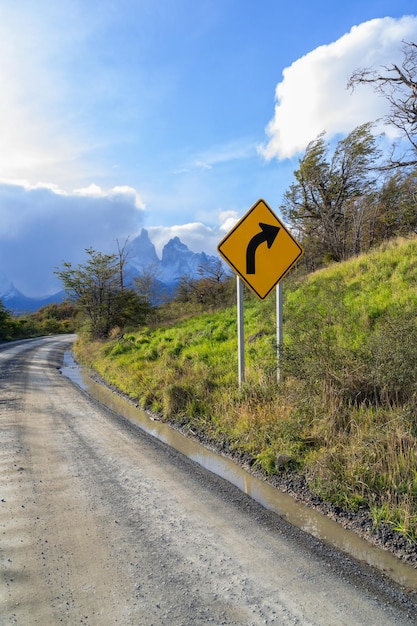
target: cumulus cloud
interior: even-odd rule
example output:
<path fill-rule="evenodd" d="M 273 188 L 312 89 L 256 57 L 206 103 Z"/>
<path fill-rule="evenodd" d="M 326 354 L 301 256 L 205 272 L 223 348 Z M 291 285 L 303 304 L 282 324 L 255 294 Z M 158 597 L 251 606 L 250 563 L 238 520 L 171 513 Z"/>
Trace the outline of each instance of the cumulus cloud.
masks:
<path fill-rule="evenodd" d="M 127 187 L 118 187 L 105 191 L 93 185 L 85 192 L 81 190 L 71 193 L 64 192 L 54 186 L 13 184 L 0 182 L 0 273 L 14 284 L 20 291 L 29 296 L 37 296 L 57 292 L 62 286 L 52 272 L 55 267 L 61 267 L 63 260 L 76 264 L 85 262 L 85 249 L 91 247 L 104 253 L 113 253 L 117 248 L 116 239 L 122 242 L 138 233 L 142 225 L 144 205 L 134 189 Z"/>
<path fill-rule="evenodd" d="M 220 220 L 220 231 L 223 233 L 227 233 L 235 225 L 239 218 L 237 212 L 233 210 L 225 211 L 220 212 L 219 216 Z"/>
<path fill-rule="evenodd" d="M 325 131 L 329 139 L 339 133 L 348 133 L 360 124 L 379 119 L 388 113 L 388 106 L 385 100 L 373 92 L 371 87 L 359 87 L 352 93 L 345 88 L 351 74 L 358 68 L 380 66 L 401 63 L 403 56 L 401 49 L 402 41 L 417 41 L 417 16 L 405 16 L 399 19 L 389 18 L 374 19 L 353 27 L 349 32 L 333 43 L 319 47 L 297 60 L 283 71 L 283 80 L 277 85 L 275 95 L 276 102 L 274 116 L 266 129 L 270 140 L 260 149 L 266 160 L 275 157 L 279 159 L 289 158 L 304 150 L 309 142 Z M 385 129 L 388 134 L 393 130 Z"/>
<path fill-rule="evenodd" d="M 89 186 L 74 190 L 74 194 L 83 197 L 102 198 L 107 200 L 105 201 L 113 201 L 132 202 L 139 209 L 145 209 L 145 203 L 135 189 L 129 186 L 116 186 L 109 190 L 104 190 L 99 186 L 95 184 L 90 184 Z"/>
<path fill-rule="evenodd" d="M 177 237 L 193 252 L 200 252 L 204 251 L 208 254 L 215 255 L 217 246 L 221 238 L 219 229 L 216 227 L 210 227 L 200 222 L 194 222 L 180 225 L 164 226 L 154 226 L 147 228 L 152 243 L 154 243 L 158 256 L 161 257 L 162 250 L 165 244 L 172 238 Z"/>

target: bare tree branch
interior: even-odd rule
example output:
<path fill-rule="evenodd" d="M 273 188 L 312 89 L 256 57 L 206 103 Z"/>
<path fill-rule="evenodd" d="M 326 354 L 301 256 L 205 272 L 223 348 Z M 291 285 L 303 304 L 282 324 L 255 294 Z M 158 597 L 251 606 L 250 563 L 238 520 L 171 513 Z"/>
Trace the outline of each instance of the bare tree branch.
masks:
<path fill-rule="evenodd" d="M 388 124 L 398 129 L 403 138 L 408 141 L 409 149 L 400 156 L 394 156 L 398 148 L 395 144 L 388 164 L 382 168 L 387 170 L 400 167 L 409 167 L 417 165 L 417 44 L 413 42 L 403 42 L 402 50 L 404 58 L 401 66 L 394 63 L 390 66 L 382 66 L 378 69 L 368 68 L 357 69 L 351 76 L 347 86 L 353 90 L 359 85 L 372 85 L 375 91 L 385 98 L 389 104 L 390 112 L 384 119 Z"/>

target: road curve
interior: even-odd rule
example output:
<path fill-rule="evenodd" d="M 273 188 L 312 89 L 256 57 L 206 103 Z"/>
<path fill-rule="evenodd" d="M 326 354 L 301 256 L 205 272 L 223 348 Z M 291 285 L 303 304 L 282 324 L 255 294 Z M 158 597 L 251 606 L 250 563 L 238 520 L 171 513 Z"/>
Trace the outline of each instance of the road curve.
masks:
<path fill-rule="evenodd" d="M 203 625 L 257 626 L 262 624 L 335 626 L 415 624 L 416 608 L 409 593 L 391 585 L 379 575 L 290 526 L 277 515 L 266 510 L 220 478 L 213 475 L 102 406 L 60 374 L 63 351 L 70 345 L 71 337 L 46 338 L 0 345 L 0 624 L 25 626 L 65 624 L 158 626 Z"/>

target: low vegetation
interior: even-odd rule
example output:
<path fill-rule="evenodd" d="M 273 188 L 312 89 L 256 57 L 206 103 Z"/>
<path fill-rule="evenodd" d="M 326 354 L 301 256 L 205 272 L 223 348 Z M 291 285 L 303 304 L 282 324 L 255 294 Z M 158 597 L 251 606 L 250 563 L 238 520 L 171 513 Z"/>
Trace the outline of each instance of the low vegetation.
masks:
<path fill-rule="evenodd" d="M 45 335 L 71 333 L 75 332 L 78 309 L 76 305 L 66 302 L 49 304 L 41 308 L 36 312 L 28 314 L 15 315 L 4 307 L 0 300 L 0 341 L 6 341 L 41 336 Z"/>
<path fill-rule="evenodd" d="M 376 525 L 386 521 L 413 542 L 417 538 L 417 241 L 416 236 L 385 243 L 378 249 L 303 277 L 295 273 L 284 281 L 284 344 L 280 358 L 282 376 L 278 384 L 276 377 L 275 298 L 260 303 L 247 291 L 245 298 L 246 382 L 240 389 L 237 378 L 236 306 L 204 312 L 208 306 L 175 301 L 164 306 L 148 326 L 123 334 L 116 328 L 111 339 L 96 341 L 80 337 L 76 346 L 77 356 L 146 409 L 244 457 L 269 475 L 284 472 L 296 472 L 304 475 L 313 493 L 348 510 L 369 509 Z"/>

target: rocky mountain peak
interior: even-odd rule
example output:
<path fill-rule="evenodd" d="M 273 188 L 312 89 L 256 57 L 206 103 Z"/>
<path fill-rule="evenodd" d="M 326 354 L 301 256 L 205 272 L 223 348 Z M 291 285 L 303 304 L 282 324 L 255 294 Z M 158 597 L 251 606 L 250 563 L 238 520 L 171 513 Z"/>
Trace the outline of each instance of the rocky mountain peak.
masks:
<path fill-rule="evenodd" d="M 139 235 L 130 242 L 126 248 L 128 264 L 139 270 L 154 264 L 158 264 L 160 261 L 157 255 L 155 247 L 149 238 L 148 230 L 142 229 Z"/>

